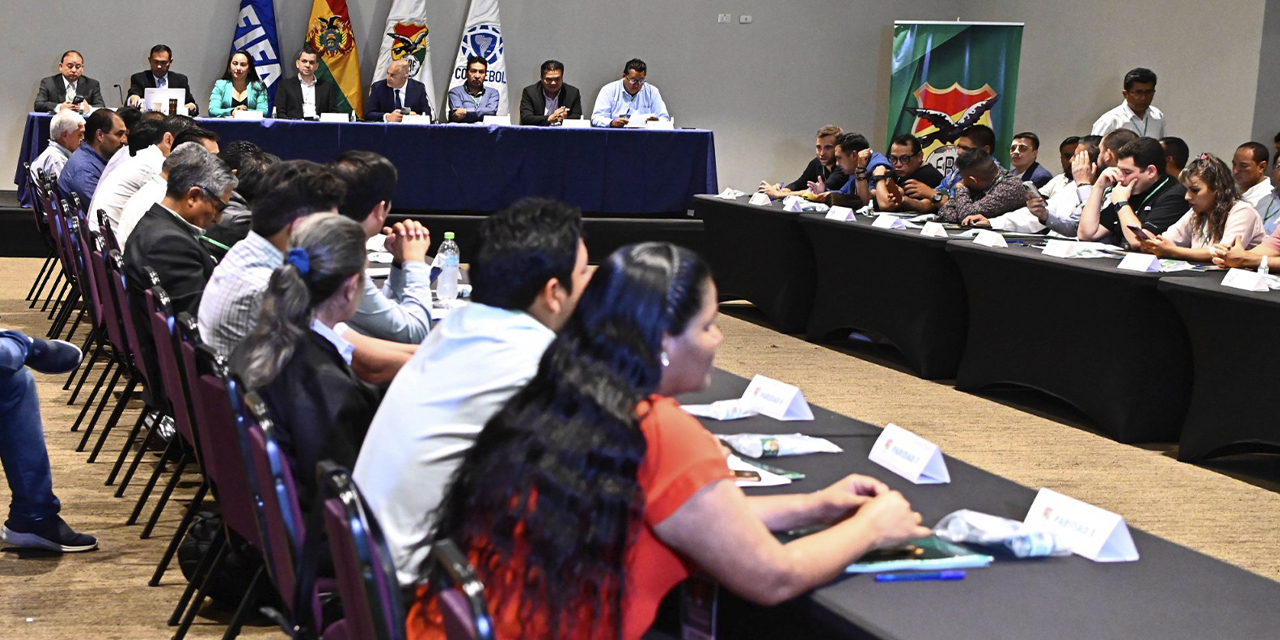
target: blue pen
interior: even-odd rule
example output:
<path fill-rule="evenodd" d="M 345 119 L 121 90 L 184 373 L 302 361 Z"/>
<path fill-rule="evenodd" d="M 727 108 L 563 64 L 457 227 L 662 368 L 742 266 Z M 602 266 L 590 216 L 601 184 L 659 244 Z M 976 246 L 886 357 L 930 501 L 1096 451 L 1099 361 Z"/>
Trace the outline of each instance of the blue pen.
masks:
<path fill-rule="evenodd" d="M 966 574 L 964 570 L 943 570 L 945 571 L 930 572 L 892 573 L 878 574 L 874 577 L 876 582 L 933 581 L 946 581 L 961 580 L 965 578 Z"/>

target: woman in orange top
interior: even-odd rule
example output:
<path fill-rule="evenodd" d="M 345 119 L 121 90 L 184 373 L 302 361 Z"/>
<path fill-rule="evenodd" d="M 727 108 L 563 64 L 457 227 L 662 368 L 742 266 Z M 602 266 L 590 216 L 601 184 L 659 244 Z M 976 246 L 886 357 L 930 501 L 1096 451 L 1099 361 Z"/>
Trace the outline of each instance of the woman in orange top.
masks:
<path fill-rule="evenodd" d="M 716 325 L 717 294 L 707 266 L 693 252 L 666 243 L 647 243 L 618 249 L 594 274 L 570 320 L 547 349 L 534 379 L 488 422 L 453 479 L 440 510 L 435 539 L 450 538 L 466 549 L 483 583 L 500 638 L 638 639 L 650 626 L 663 595 L 698 568 L 741 597 L 763 604 L 779 603 L 836 578 L 848 563 L 873 549 L 929 535 L 903 497 L 875 479 L 854 475 L 813 494 L 748 498 L 735 486 L 717 441 L 669 396 L 705 389 L 722 335 Z M 414 640 L 444 637 L 437 612 L 424 587 L 408 618 L 408 636 Z M 769 532 L 831 522 L 827 530 L 783 545 Z"/>

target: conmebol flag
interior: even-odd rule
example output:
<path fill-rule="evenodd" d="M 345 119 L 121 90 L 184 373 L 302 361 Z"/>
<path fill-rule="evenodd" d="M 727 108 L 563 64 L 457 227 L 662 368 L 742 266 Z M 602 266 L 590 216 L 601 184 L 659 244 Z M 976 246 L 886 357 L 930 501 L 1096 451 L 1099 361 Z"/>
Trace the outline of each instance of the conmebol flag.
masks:
<path fill-rule="evenodd" d="M 472 0 L 448 89 L 460 86 L 465 82 L 467 57 L 478 55 L 484 57 L 488 63 L 488 73 L 485 80 L 485 86 L 494 88 L 499 92 L 500 100 L 498 110 L 499 115 L 510 114 L 509 107 L 503 37 L 500 25 L 498 0 Z M 443 105 L 441 113 L 447 111 L 447 105 Z"/>
<path fill-rule="evenodd" d="M 429 31 L 426 13 L 426 0 L 393 0 L 386 26 L 383 32 L 383 39 L 373 79 L 375 81 L 385 78 L 388 65 L 395 60 L 404 59 L 410 61 L 409 77 L 422 82 L 426 87 L 429 102 L 435 110 L 436 94 L 430 60 Z"/>
<path fill-rule="evenodd" d="M 320 63 L 315 75 L 333 80 L 340 90 L 337 102 L 339 111 L 352 111 L 358 116 L 363 115 L 363 93 L 360 81 L 360 69 L 356 44 L 350 21 L 346 0 L 313 0 L 313 6 L 307 29 L 306 42 L 319 52 Z"/>
<path fill-rule="evenodd" d="M 282 69 L 279 56 L 279 45 L 273 0 L 241 0 L 231 47 L 232 51 L 247 50 L 253 59 L 256 71 L 268 90 L 271 103 L 274 104 L 277 82 L 282 76 Z"/>

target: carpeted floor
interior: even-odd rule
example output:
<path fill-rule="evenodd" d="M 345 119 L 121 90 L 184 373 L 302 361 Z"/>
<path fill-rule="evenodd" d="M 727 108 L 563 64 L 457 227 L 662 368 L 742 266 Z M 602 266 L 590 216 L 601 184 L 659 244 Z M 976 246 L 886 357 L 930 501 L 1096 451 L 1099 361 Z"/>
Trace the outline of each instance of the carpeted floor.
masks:
<path fill-rule="evenodd" d="M 1213 469 L 1178 463 L 1169 446 L 1143 448 L 1121 445 L 1072 424 L 1070 411 L 1028 393 L 1008 393 L 993 399 L 961 393 L 944 384 L 922 380 L 902 371 L 891 352 L 872 346 L 827 346 L 808 343 L 763 327 L 748 306 L 730 304 L 720 322 L 726 338 L 716 364 L 743 377 L 761 373 L 801 386 L 810 402 L 874 424 L 894 422 L 938 443 L 946 453 L 1030 487 L 1049 487 L 1122 514 L 1133 525 L 1273 579 L 1280 579 L 1280 557 L 1275 540 L 1280 539 L 1280 494 L 1273 489 L 1280 472 L 1280 458 L 1261 456 L 1215 464 Z M 76 528 L 99 536 L 101 551 L 63 556 L 12 550 L 0 552 L 0 636 L 5 638 L 56 639 L 164 638 L 173 632 L 164 624 L 185 583 L 174 565 L 160 587 L 145 586 L 178 520 L 182 500 L 167 509 L 153 538 L 139 541 L 140 526 L 124 526 L 142 483 L 138 479 L 120 500 L 102 483 L 110 466 L 109 456 L 90 466 L 75 449 L 81 434 L 68 432 L 80 407 L 66 405 L 70 393 L 61 389 L 65 377 L 37 375 L 55 486 L 63 505 L 63 516 Z M 0 326 L 43 335 L 49 321 L 22 300 L 41 262 L 37 259 L 0 259 Z M 220 638 L 229 614 L 207 608 L 188 638 Z M 279 630 L 260 622 L 244 631 L 244 637 L 281 637 Z M 124 433 L 119 433 L 105 447 L 113 454 L 123 445 Z M 183 500 L 195 492 L 190 482 L 175 494 Z M 130 409 L 123 422 L 130 423 L 137 411 Z"/>

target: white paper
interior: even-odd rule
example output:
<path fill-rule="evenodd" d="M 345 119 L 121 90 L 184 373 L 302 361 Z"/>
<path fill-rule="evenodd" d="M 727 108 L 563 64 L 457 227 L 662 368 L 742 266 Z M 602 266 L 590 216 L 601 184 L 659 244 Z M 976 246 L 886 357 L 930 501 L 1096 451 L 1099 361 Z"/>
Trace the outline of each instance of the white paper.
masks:
<path fill-rule="evenodd" d="M 760 375 L 756 375 L 742 396 L 749 402 L 749 406 L 761 414 L 783 421 L 812 420 L 813 414 L 802 393 L 797 387 Z"/>
<path fill-rule="evenodd" d="M 562 127 L 568 129 L 585 129 L 590 128 L 590 121 L 586 119 L 566 119 L 562 121 Z"/>
<path fill-rule="evenodd" d="M 1154 255 L 1136 252 L 1131 252 L 1124 257 L 1118 266 L 1119 269 L 1140 272 L 1160 272 L 1159 258 Z"/>
<path fill-rule="evenodd" d="M 751 408 L 749 403 L 741 398 L 717 401 L 710 404 L 691 404 L 681 405 L 682 409 L 692 415 L 718 420 L 733 420 L 758 415 L 759 412 Z"/>
<path fill-rule="evenodd" d="M 674 123 L 670 120 L 663 120 L 659 119 L 659 120 L 646 122 L 645 128 L 649 130 L 674 130 Z"/>
<path fill-rule="evenodd" d="M 943 238 L 947 238 L 948 234 L 945 228 L 942 224 L 931 221 L 925 222 L 920 234 L 924 236 Z"/>
<path fill-rule="evenodd" d="M 723 191 L 716 195 L 715 197 L 722 199 L 733 200 L 745 195 L 745 192 L 735 189 L 726 187 Z"/>
<path fill-rule="evenodd" d="M 786 485 L 792 483 L 790 479 L 747 463 L 735 455 L 730 454 L 726 461 L 731 471 L 745 471 L 758 473 L 761 479 L 757 481 L 744 478 L 735 478 L 735 484 L 740 487 L 761 487 Z"/>
<path fill-rule="evenodd" d="M 188 115 L 186 104 L 186 90 L 182 88 L 167 88 L 163 89 L 153 88 L 145 88 L 143 101 L 145 110 L 157 111 L 168 114 L 170 101 L 176 101 L 178 115 Z"/>
<path fill-rule="evenodd" d="M 840 206 L 834 206 L 830 208 L 825 217 L 827 220 L 848 221 L 855 219 L 855 213 L 851 208 Z"/>
<path fill-rule="evenodd" d="M 1002 235 L 996 232 L 988 230 L 980 230 L 974 237 L 973 243 L 980 245 L 995 248 L 1007 248 L 1007 243 Z"/>
<path fill-rule="evenodd" d="M 261 120 L 264 118 L 264 114 L 259 111 L 250 109 L 245 109 L 239 110 L 232 111 L 231 116 L 233 120 Z"/>
<path fill-rule="evenodd" d="M 1221 283 L 1223 286 L 1235 288 L 1242 290 L 1264 292 L 1269 290 L 1267 279 L 1265 275 L 1250 270 L 1235 268 L 1231 268 L 1224 277 Z"/>
<path fill-rule="evenodd" d="M 768 195 L 762 192 L 757 192 L 750 197 L 749 204 L 761 206 L 767 206 L 771 204 L 772 200 Z"/>
<path fill-rule="evenodd" d="M 1073 553 L 1097 562 L 1122 562 L 1139 560 L 1139 555 L 1127 526 L 1119 515 L 1048 489 L 1041 489 L 1024 519 L 1025 524 L 1046 528 L 1054 533 L 1062 545 L 1071 548 Z"/>
<path fill-rule="evenodd" d="M 628 117 L 628 121 L 624 128 L 646 128 L 648 118 L 653 117 L 652 114 L 633 113 Z"/>
<path fill-rule="evenodd" d="M 512 123 L 511 119 L 509 115 L 485 115 L 482 120 L 484 125 L 503 126 L 510 126 Z"/>
<path fill-rule="evenodd" d="M 345 113 L 328 112 L 319 114 L 319 122 L 340 122 L 344 123 L 350 121 L 350 115 Z"/>
<path fill-rule="evenodd" d="M 433 123 L 430 116 L 423 114 L 413 114 L 409 115 L 402 115 L 401 124 L 422 125 L 429 125 Z"/>
<path fill-rule="evenodd" d="M 884 429 L 873 446 L 869 459 L 901 476 L 914 484 L 945 484 L 950 482 L 949 473 L 939 447 L 919 436 L 890 422 Z"/>

